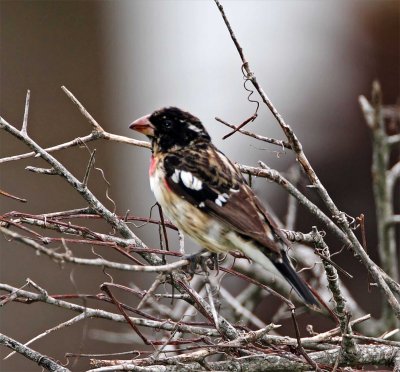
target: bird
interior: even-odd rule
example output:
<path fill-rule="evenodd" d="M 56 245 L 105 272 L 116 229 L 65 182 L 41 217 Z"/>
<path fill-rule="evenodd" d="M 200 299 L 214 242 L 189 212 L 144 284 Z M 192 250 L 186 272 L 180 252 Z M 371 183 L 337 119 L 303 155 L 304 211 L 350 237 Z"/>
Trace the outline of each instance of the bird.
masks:
<path fill-rule="evenodd" d="M 145 135 L 150 139 L 152 152 L 149 169 L 150 187 L 157 201 L 171 221 L 185 234 L 189 236 L 202 247 L 214 253 L 240 252 L 270 272 L 272 266 L 294 289 L 306 305 L 319 308 L 317 299 L 303 280 L 297 273 L 287 253 L 290 243 L 279 228 L 277 223 L 248 185 L 242 174 L 227 156 L 215 147 L 207 130 L 197 117 L 176 107 L 164 107 L 140 118 L 131 123 L 130 128 Z"/>

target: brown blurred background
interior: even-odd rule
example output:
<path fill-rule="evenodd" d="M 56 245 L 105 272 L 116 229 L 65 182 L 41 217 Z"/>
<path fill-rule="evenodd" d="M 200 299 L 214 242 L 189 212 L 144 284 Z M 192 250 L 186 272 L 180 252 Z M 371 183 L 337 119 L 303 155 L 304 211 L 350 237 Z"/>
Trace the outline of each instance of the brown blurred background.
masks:
<path fill-rule="evenodd" d="M 26 89 L 32 90 L 28 130 L 32 138 L 43 146 L 53 145 L 90 133 L 90 126 L 61 90 L 61 84 L 69 88 L 103 127 L 113 133 L 139 137 L 128 130 L 128 124 L 137 117 L 165 105 L 176 105 L 192 112 L 203 120 L 218 146 L 234 160 L 253 165 L 260 159 L 283 172 L 294 162 L 289 154 L 275 155 L 277 149 L 236 135 L 225 141 L 220 138 L 228 131 L 213 119 L 218 116 L 232 123 L 239 123 L 253 113 L 254 105 L 247 102 L 240 70 L 240 60 L 213 1 L 160 1 L 1 1 L 0 67 L 1 71 L 0 114 L 17 128 L 22 122 Z M 359 94 L 369 95 L 372 80 L 378 78 L 382 85 L 385 103 L 395 103 L 399 96 L 400 36 L 398 1 L 292 1 L 224 1 L 225 10 L 259 81 L 287 122 L 294 128 L 319 176 L 340 208 L 353 216 L 366 215 L 367 239 L 371 256 L 377 260 L 374 213 L 370 176 L 370 139 L 356 100 Z M 29 277 L 52 293 L 96 293 L 101 283 L 108 280 L 100 270 L 57 265 L 27 248 L 0 239 L 0 281 L 19 287 Z M 102 168 L 111 184 L 111 194 L 121 215 L 129 209 L 133 214 L 147 216 L 154 201 L 147 180 L 148 151 L 121 144 L 97 143 L 89 146 L 97 149 L 96 165 Z M 84 202 L 60 179 L 32 174 L 24 170 L 26 165 L 45 166 L 38 160 L 27 160 L 1 164 L 0 188 L 29 200 L 25 205 L 4 198 L 0 199 L 1 214 L 14 209 L 36 214 L 86 206 Z M 128 331 L 126 327 L 91 320 L 77 326 L 57 332 L 33 344 L 34 349 L 63 361 L 65 352 L 93 353 L 126 351 L 136 346 L 99 340 L 91 330 Z M 0 331 L 23 342 L 75 315 L 38 304 L 28 306 L 12 303 L 0 309 Z M 365 310 L 378 316 L 380 296 L 375 291 L 368 295 L 366 285 L 366 272 L 347 251 L 337 258 L 358 279 L 346 282 Z M 274 185 L 258 179 L 254 187 L 262 198 L 270 203 L 282 218 L 286 210 L 286 195 Z M 79 177 L 83 176 L 89 156 L 87 150 L 75 148 L 57 153 L 56 157 L 61 160 Z M 261 106 L 259 117 L 250 129 L 266 136 L 282 138 L 277 125 L 265 108 Z M 35 371 L 35 365 L 18 355 L 6 361 L 1 360 L 9 351 L 3 347 L 0 351 L 0 370 L 5 371 Z M 0 133 L 1 157 L 23 152 L 27 149 L 5 133 Z M 105 197 L 106 184 L 96 172 L 89 181 L 92 189 L 111 208 Z M 315 221 L 300 208 L 297 229 L 307 232 Z M 153 230 L 148 227 L 134 231 L 153 247 L 158 243 Z M 114 278 L 124 284 L 142 281 L 130 275 L 113 273 Z M 258 316 L 267 321 L 272 312 L 265 302 L 257 310 Z M 72 370 L 84 370 L 88 364 L 80 361 Z M 78 251 L 81 256 L 92 257 L 90 252 Z M 332 245 L 333 252 L 341 248 Z"/>

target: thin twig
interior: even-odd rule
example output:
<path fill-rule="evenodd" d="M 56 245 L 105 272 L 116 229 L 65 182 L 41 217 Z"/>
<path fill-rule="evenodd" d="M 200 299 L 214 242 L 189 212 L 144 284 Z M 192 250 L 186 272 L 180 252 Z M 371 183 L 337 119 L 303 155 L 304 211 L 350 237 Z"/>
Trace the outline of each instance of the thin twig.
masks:
<path fill-rule="evenodd" d="M 27 200 L 23 198 L 21 198 L 9 193 L 2 190 L 0 190 L 0 195 L 2 195 L 18 201 L 23 202 L 27 202 Z"/>
<path fill-rule="evenodd" d="M 86 170 L 82 183 L 86 188 L 88 181 L 91 169 L 93 168 L 95 162 L 95 158 L 96 150 L 95 148 L 91 153 L 90 157 Z"/>
<path fill-rule="evenodd" d="M 56 326 L 51 328 L 29 340 L 28 342 L 24 343 L 24 346 L 27 346 L 53 332 L 61 329 L 75 324 L 82 320 L 87 318 L 86 313 L 82 313 L 65 322 L 61 323 Z M 9 358 L 14 355 L 17 351 L 14 351 L 6 356 L 3 360 L 5 360 Z"/>
<path fill-rule="evenodd" d="M 302 345 L 300 333 L 297 322 L 294 309 L 292 309 L 291 312 L 292 319 L 294 326 L 297 342 L 297 347 L 298 351 L 314 369 L 316 371 L 321 372 L 321 370 L 316 362 L 312 359 L 310 357 L 304 349 L 303 345 Z"/>
<path fill-rule="evenodd" d="M 46 297 L 40 294 L 18 289 L 18 288 L 6 284 L 0 283 L 0 290 L 6 291 L 10 293 L 18 292 L 18 298 L 23 298 L 33 302 L 41 302 L 58 307 L 80 313 L 86 313 L 88 318 L 96 318 L 110 320 L 119 323 L 127 323 L 127 322 L 124 316 L 103 310 L 83 306 L 70 302 L 58 299 L 51 296 Z M 172 321 L 173 320 L 159 321 L 148 319 L 129 317 L 131 321 L 136 325 L 156 329 L 162 329 L 168 331 L 173 331 L 176 327 L 182 332 L 186 332 L 202 336 L 216 337 L 220 335 L 220 333 L 213 329 L 205 327 L 188 325 Z"/>
<path fill-rule="evenodd" d="M 255 114 L 245 120 L 240 124 L 239 125 L 234 127 L 234 130 L 227 134 L 222 137 L 223 140 L 227 139 L 238 131 L 240 131 L 243 127 L 249 123 L 254 121 L 257 117 L 257 113 L 255 113 Z M 257 109 L 258 111 L 258 107 L 257 105 Z M 258 102 L 257 103 L 258 105 Z"/>
<path fill-rule="evenodd" d="M 400 342 L 396 341 L 387 340 L 382 338 L 372 337 L 365 336 L 361 335 L 349 334 L 344 334 L 343 337 L 347 338 L 351 338 L 366 341 L 373 343 L 376 343 L 388 345 L 395 346 L 400 348 Z"/>
<path fill-rule="evenodd" d="M 161 283 L 165 280 L 165 276 L 161 274 L 157 276 L 157 277 L 149 289 L 143 297 L 139 304 L 138 303 L 137 309 L 140 310 L 145 304 L 149 298 L 153 296 L 154 293 Z"/>
<path fill-rule="evenodd" d="M 236 314 L 245 319 L 256 326 L 257 327 L 262 328 L 266 326 L 266 324 L 261 320 L 251 311 L 250 311 L 245 307 L 223 287 L 222 286 L 218 289 L 220 294 L 224 300 L 228 302 L 234 310 Z"/>
<path fill-rule="evenodd" d="M 290 144 L 284 141 L 271 138 L 263 136 L 247 131 L 243 129 L 237 129 L 234 125 L 230 124 L 223 120 L 215 116 L 215 120 L 221 123 L 230 128 L 235 129 L 239 132 L 246 135 L 264 142 L 270 143 L 278 146 L 281 147 L 291 149 Z"/>
<path fill-rule="evenodd" d="M 0 232 L 5 235 L 13 239 L 33 248 L 39 252 L 48 256 L 59 262 L 67 262 L 85 265 L 103 267 L 125 271 L 132 271 L 159 272 L 165 271 L 169 272 L 187 265 L 190 262 L 186 260 L 180 260 L 175 263 L 167 265 L 154 266 L 148 265 L 149 266 L 132 265 L 109 261 L 101 258 L 92 259 L 80 258 L 72 256 L 67 252 L 65 253 L 58 253 L 51 249 L 46 248 L 40 244 L 15 232 L 0 226 Z"/>
<path fill-rule="evenodd" d="M 61 86 L 61 88 L 64 92 L 78 108 L 82 114 L 89 122 L 92 126 L 93 127 L 93 131 L 99 132 L 103 132 L 104 130 L 85 108 L 76 98 L 65 86 Z"/>
<path fill-rule="evenodd" d="M 24 135 L 28 135 L 27 132 L 28 118 L 29 112 L 30 94 L 30 90 L 27 90 L 25 106 L 23 122 L 21 131 Z"/>

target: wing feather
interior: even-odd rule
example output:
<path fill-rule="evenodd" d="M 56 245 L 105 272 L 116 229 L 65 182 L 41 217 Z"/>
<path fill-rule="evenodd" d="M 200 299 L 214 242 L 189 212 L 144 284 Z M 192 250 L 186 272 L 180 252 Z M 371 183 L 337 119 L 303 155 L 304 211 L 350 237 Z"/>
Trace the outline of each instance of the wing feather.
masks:
<path fill-rule="evenodd" d="M 272 218 L 265 210 L 262 205 L 235 166 L 221 153 L 213 147 L 197 153 L 196 166 L 191 166 L 192 162 L 188 162 L 184 153 L 179 156 L 171 154 L 166 157 L 164 161 L 168 186 L 176 193 L 204 212 L 212 215 L 221 222 L 244 237 L 255 240 L 264 247 L 268 248 L 274 253 L 281 257 L 281 246 L 275 239 L 276 235 L 281 237 L 281 233 Z"/>

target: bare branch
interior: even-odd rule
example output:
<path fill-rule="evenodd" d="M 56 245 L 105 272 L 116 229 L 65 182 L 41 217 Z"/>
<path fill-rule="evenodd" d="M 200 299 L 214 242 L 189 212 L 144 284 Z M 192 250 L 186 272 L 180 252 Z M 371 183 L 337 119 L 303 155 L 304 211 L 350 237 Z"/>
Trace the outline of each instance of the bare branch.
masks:
<path fill-rule="evenodd" d="M 53 168 L 41 168 L 30 166 L 26 166 L 25 169 L 34 173 L 46 175 L 57 175 L 57 173 L 55 169 Z"/>
<path fill-rule="evenodd" d="M 82 114 L 89 122 L 92 126 L 94 132 L 103 132 L 104 130 L 90 114 L 85 108 L 76 98 L 65 86 L 60 87 L 65 93 L 78 108 Z"/>
<path fill-rule="evenodd" d="M 53 361 L 53 360 L 46 356 L 37 352 L 32 349 L 9 337 L 0 333 L 0 344 L 5 346 L 33 361 L 42 367 L 49 371 L 62 372 L 69 372 L 70 370 Z"/>
<path fill-rule="evenodd" d="M 266 324 L 245 307 L 223 287 L 221 286 L 219 290 L 220 295 L 229 303 L 236 313 L 238 315 L 249 321 L 249 322 L 253 324 L 257 327 L 262 328 L 266 326 Z"/>
<path fill-rule="evenodd" d="M 205 370 L 201 363 L 207 356 L 220 353 L 219 349 L 201 350 L 186 355 L 167 358 L 165 361 L 160 361 L 149 366 L 144 359 L 128 361 L 113 361 L 111 366 L 106 366 L 108 361 L 103 361 L 91 360 L 92 365 L 98 366 L 103 365 L 103 367 L 92 369 L 89 372 L 122 371 L 143 371 L 182 372 L 190 370 L 194 370 L 201 371 Z M 207 365 L 209 369 L 217 371 L 225 370 L 234 371 L 277 371 L 277 365 L 281 371 L 310 371 L 309 364 L 300 359 L 293 358 L 292 354 L 283 352 L 278 354 L 249 356 L 234 358 L 230 360 L 219 362 L 208 362 Z M 393 366 L 398 357 L 398 348 L 391 346 L 383 345 L 379 346 L 375 345 L 360 345 L 360 351 L 357 357 L 354 361 L 349 361 L 342 358 L 339 359 L 339 366 L 350 366 L 367 365 L 371 364 L 383 366 Z M 339 354 L 339 348 L 326 351 L 321 351 L 308 354 L 314 362 L 321 365 L 333 366 Z"/>
<path fill-rule="evenodd" d="M 23 123 L 21 131 L 24 134 L 22 135 L 27 135 L 28 116 L 29 112 L 30 94 L 30 90 L 27 90 L 25 106 L 24 114 Z"/>
<path fill-rule="evenodd" d="M 0 195 L 2 195 L 6 197 L 8 197 L 12 199 L 17 200 L 24 203 L 28 201 L 27 200 L 23 198 L 18 197 L 7 192 L 2 190 L 0 190 Z"/>
<path fill-rule="evenodd" d="M 397 256 L 395 230 L 391 220 L 394 214 L 393 204 L 394 186 L 396 178 L 396 166 L 400 175 L 400 161 L 389 171 L 390 157 L 390 147 L 388 143 L 388 137 L 385 127 L 382 100 L 382 93 L 379 83 L 374 81 L 372 91 L 372 104 L 365 97 L 361 96 L 359 100 L 367 125 L 371 131 L 372 137 L 373 154 L 372 161 L 372 179 L 377 218 L 378 242 L 378 250 L 381 262 L 382 268 L 388 275 L 396 280 L 399 278 L 399 270 Z M 395 326 L 397 322 L 390 306 L 386 302 L 383 303 L 382 322 L 385 323 L 385 328 L 391 328 Z"/>
<path fill-rule="evenodd" d="M 248 80 L 250 80 L 264 102 L 279 124 L 296 156 L 298 162 L 305 173 L 334 218 L 336 223 L 345 234 L 350 242 L 350 246 L 354 252 L 359 257 L 366 268 L 370 271 L 372 276 L 380 288 L 389 304 L 392 308 L 396 317 L 400 320 L 400 304 L 394 296 L 390 289 L 385 282 L 380 270 L 376 264 L 372 261 L 359 242 L 350 227 L 345 214 L 338 209 L 326 189 L 321 182 L 307 158 L 303 150 L 300 142 L 290 126 L 285 121 L 260 86 L 254 73 L 250 68 L 249 64 L 244 55 L 243 50 L 237 39 L 229 22 L 222 6 L 218 0 L 214 0 L 219 10 L 242 61 L 242 68 L 246 71 Z"/>
<path fill-rule="evenodd" d="M 57 151 L 80 145 L 94 141 L 100 139 L 104 139 L 121 143 L 123 143 L 146 148 L 150 148 L 149 142 L 136 140 L 128 137 L 113 134 L 103 131 L 105 132 L 93 132 L 90 134 L 83 137 L 79 137 L 71 141 L 65 142 L 65 143 L 43 149 L 48 153 Z M 36 152 L 29 152 L 23 154 L 7 157 L 0 159 L 0 164 L 6 162 L 19 160 L 31 157 L 36 156 Z"/>
<path fill-rule="evenodd" d="M 349 320 L 350 315 L 348 309 L 346 309 L 346 301 L 342 293 L 340 288 L 338 275 L 336 269 L 327 262 L 323 261 L 329 286 L 336 304 L 335 309 L 336 314 L 338 317 L 340 322 L 340 326 L 342 334 L 353 334 Z M 330 252 L 322 237 L 316 228 L 314 228 L 315 241 L 316 249 L 320 251 L 320 253 L 330 259 Z M 353 358 L 357 353 L 357 347 L 352 338 L 345 338 L 343 344 L 344 348 L 343 352 L 346 354 L 348 358 Z"/>
<path fill-rule="evenodd" d="M 102 205 L 102 204 L 86 186 L 85 186 L 63 166 L 63 165 L 31 139 L 23 135 L 11 125 L 2 118 L 0 116 L 0 128 L 5 130 L 23 142 L 30 147 L 53 167 L 57 173 L 65 179 L 88 203 L 91 208 L 99 214 L 104 217 L 104 219 L 114 227 L 126 238 L 135 239 L 138 246 L 144 246 L 144 244 L 137 238 L 123 221 L 119 219 L 112 213 Z M 150 261 L 159 262 L 159 258 L 155 256 L 147 256 Z"/>
<path fill-rule="evenodd" d="M 87 167 L 82 183 L 86 188 L 88 181 L 90 173 L 91 170 L 94 165 L 95 161 L 96 148 L 91 153 L 89 161 Z"/>
<path fill-rule="evenodd" d="M 216 116 L 215 120 L 221 123 L 230 128 L 235 129 L 239 132 L 246 135 L 264 142 L 270 143 L 279 146 L 279 147 L 291 149 L 290 144 L 284 141 L 266 137 L 261 135 L 250 132 L 243 129 L 238 129 L 233 125 L 228 123 L 221 119 L 217 117 Z"/>
<path fill-rule="evenodd" d="M 270 180 L 275 182 L 281 186 L 299 201 L 299 203 L 305 207 L 327 227 L 340 240 L 345 244 L 349 245 L 350 243 L 345 234 L 336 226 L 334 222 L 313 203 L 306 198 L 298 189 L 277 171 L 268 167 L 264 162 L 259 162 L 263 169 L 242 165 L 237 164 L 238 168 L 244 173 L 248 173 L 260 177 L 264 177 Z"/>
<path fill-rule="evenodd" d="M 0 289 L 12 293 L 17 292 L 19 298 L 24 298 L 32 301 L 44 303 L 76 312 L 81 313 L 85 313 L 88 318 L 93 317 L 113 321 L 119 323 L 126 323 L 124 316 L 103 310 L 86 307 L 52 297 L 23 290 L 17 288 L 6 284 L 0 283 Z M 184 332 L 205 336 L 220 336 L 220 333 L 210 328 L 186 325 L 181 323 L 177 323 L 170 320 L 166 321 L 159 321 L 148 319 L 130 317 L 130 320 L 136 325 L 145 327 L 170 331 L 177 329 Z"/>
<path fill-rule="evenodd" d="M 86 318 L 87 318 L 86 313 L 82 313 L 65 322 L 61 323 L 56 326 L 46 330 L 46 331 L 38 335 L 31 339 L 22 346 L 27 346 L 53 332 L 69 326 L 73 325 Z M 5 360 L 13 356 L 17 351 L 14 351 L 6 356 L 3 360 Z"/>

